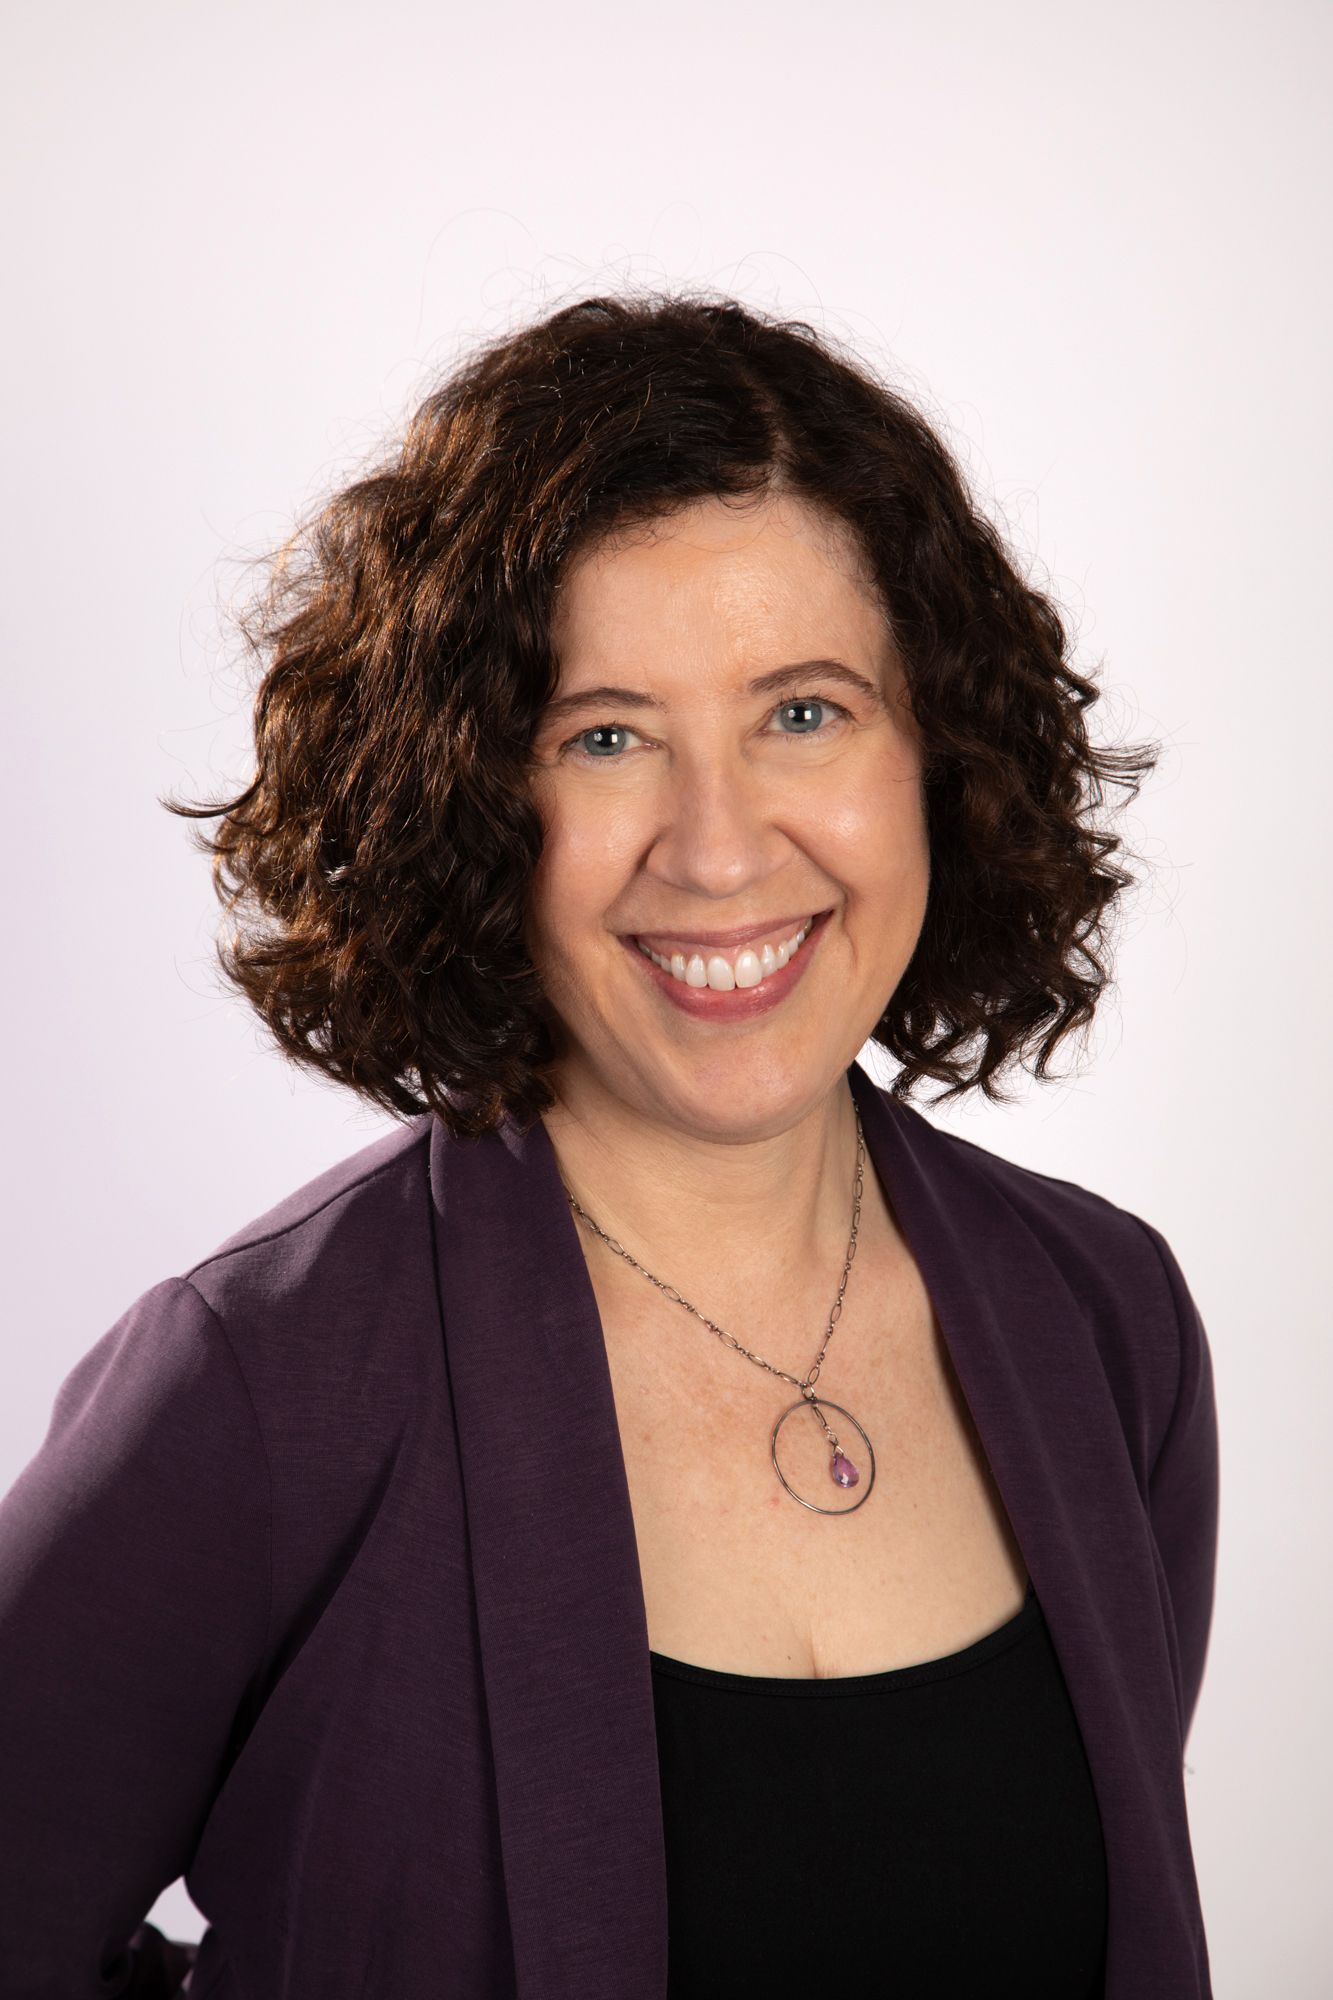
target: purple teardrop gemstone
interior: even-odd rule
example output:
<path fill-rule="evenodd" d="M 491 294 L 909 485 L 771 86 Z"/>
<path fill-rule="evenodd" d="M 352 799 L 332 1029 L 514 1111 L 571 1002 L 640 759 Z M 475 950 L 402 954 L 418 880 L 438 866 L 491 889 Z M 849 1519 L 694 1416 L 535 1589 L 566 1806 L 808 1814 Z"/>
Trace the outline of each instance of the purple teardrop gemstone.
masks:
<path fill-rule="evenodd" d="M 834 1453 L 831 1465 L 831 1475 L 834 1481 L 844 1488 L 853 1486 L 859 1481 L 859 1473 L 855 1465 L 840 1451 Z"/>

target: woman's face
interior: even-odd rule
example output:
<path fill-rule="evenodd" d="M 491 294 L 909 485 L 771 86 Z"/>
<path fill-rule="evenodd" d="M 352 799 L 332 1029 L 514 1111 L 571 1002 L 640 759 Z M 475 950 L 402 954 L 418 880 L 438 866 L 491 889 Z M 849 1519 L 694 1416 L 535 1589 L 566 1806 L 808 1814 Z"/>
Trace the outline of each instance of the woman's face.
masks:
<path fill-rule="evenodd" d="M 580 558 L 563 575 L 552 632 L 560 684 L 533 737 L 533 791 L 547 832 L 529 903 L 528 946 L 556 1016 L 560 1056 L 551 1078 L 561 1100 L 590 1111 L 598 1100 L 701 1137 L 766 1136 L 816 1108 L 863 1045 L 907 967 L 925 916 L 929 867 L 920 749 L 884 612 L 859 573 L 849 530 L 787 496 L 740 510 L 711 497 L 679 512 L 632 546 L 603 545 Z M 775 951 L 814 919 L 817 924 L 786 964 Z M 655 967 L 640 940 L 668 964 Z"/>

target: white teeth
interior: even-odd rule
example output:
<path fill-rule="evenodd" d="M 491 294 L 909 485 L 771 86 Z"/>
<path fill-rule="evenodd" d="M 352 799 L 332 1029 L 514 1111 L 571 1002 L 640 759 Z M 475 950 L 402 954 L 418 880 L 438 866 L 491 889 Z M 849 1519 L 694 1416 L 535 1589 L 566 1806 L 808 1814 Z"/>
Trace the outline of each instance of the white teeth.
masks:
<path fill-rule="evenodd" d="M 639 940 L 638 948 L 680 982 L 695 988 L 709 987 L 718 991 L 752 988 L 773 972 L 784 966 L 805 940 L 813 926 L 813 916 L 796 934 L 776 947 L 765 943 L 758 953 L 748 944 L 739 950 L 733 962 L 718 952 L 706 956 L 697 952 L 687 957 L 679 950 L 668 958 L 654 952 Z"/>

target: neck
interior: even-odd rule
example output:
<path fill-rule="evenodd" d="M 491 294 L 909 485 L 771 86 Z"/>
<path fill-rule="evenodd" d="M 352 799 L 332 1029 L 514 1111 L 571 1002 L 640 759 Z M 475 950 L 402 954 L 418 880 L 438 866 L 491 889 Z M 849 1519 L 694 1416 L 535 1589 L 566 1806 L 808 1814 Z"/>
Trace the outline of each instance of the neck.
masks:
<path fill-rule="evenodd" d="M 562 1091 L 558 1104 L 542 1114 L 564 1183 L 597 1224 L 655 1276 L 692 1299 L 691 1282 L 717 1303 L 749 1297 L 761 1304 L 806 1296 L 812 1286 L 822 1294 L 840 1275 L 851 1229 L 856 1169 L 856 1111 L 844 1073 L 825 1096 L 790 1126 L 763 1136 L 727 1142 L 641 1115 L 635 1107 L 595 1090 Z M 637 1275 L 578 1217 L 586 1254 L 619 1263 L 632 1279 Z M 872 1177 L 867 1153 L 864 1179 Z"/>

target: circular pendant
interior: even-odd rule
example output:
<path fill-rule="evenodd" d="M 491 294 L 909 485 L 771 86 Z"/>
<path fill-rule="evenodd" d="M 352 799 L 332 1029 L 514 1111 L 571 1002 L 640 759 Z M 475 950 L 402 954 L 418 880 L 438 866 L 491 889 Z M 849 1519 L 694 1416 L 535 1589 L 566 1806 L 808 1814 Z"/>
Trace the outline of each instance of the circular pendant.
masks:
<path fill-rule="evenodd" d="M 839 1514 L 855 1511 L 869 1496 L 875 1477 L 875 1458 L 869 1436 L 849 1410 L 819 1397 L 803 1397 L 791 1405 L 781 1414 L 774 1427 L 771 1442 L 771 1451 L 774 1467 L 783 1486 L 798 1502 L 814 1511 L 829 1514 Z M 819 1506 L 795 1492 L 783 1473 L 777 1457 L 777 1438 L 782 1426 L 797 1409 L 812 1408 L 817 1406 L 836 1411 L 846 1417 L 856 1429 L 864 1443 L 869 1462 L 869 1474 L 864 1492 L 849 1507 L 836 1509 Z M 830 1475 L 839 1485 L 848 1486 L 859 1482 L 859 1471 L 839 1449 L 830 1459 Z"/>

